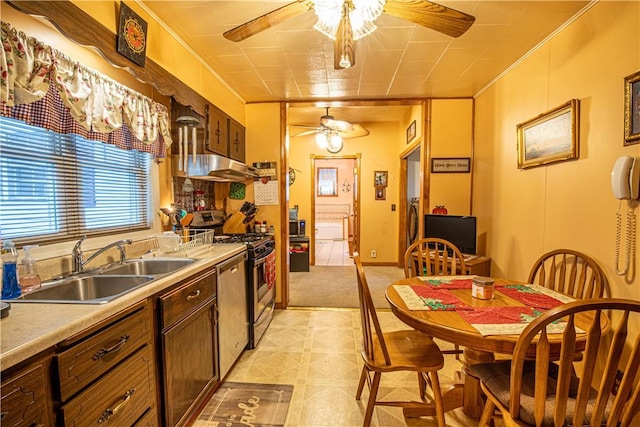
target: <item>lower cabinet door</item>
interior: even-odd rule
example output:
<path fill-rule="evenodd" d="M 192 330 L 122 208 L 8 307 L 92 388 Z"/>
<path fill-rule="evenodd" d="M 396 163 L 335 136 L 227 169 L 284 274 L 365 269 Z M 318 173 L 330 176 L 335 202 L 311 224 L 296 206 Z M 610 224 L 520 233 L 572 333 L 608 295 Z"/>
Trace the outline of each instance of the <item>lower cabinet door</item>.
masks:
<path fill-rule="evenodd" d="M 192 414 L 188 413 L 190 408 L 194 409 L 201 403 L 202 397 L 205 393 L 218 379 L 217 371 L 215 321 L 215 297 L 210 302 L 162 333 L 162 339 L 164 360 L 163 375 L 164 379 L 165 425 L 172 426 L 185 423 Z"/>
<path fill-rule="evenodd" d="M 45 386 L 45 373 L 43 365 L 37 365 L 30 368 L 14 377 L 8 378 L 2 378 L 0 406 L 1 413 L 0 418 L 0 425 L 5 426 L 43 426 L 49 424 L 46 413 L 47 409 L 46 403 L 47 397 Z"/>
<path fill-rule="evenodd" d="M 62 407 L 62 416 L 65 426 L 75 426 L 79 427 L 92 426 L 132 426 L 150 408 L 154 408 L 156 395 L 154 371 L 155 365 L 150 347 L 144 347 L 95 383 L 75 397 L 68 403 Z"/>

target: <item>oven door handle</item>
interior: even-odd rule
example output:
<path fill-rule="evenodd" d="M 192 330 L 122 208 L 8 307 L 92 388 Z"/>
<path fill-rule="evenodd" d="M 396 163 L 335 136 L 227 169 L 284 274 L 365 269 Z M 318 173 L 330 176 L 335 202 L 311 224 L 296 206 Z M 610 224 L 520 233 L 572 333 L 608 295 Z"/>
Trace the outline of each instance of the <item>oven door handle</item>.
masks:
<path fill-rule="evenodd" d="M 272 250 L 271 250 L 266 253 L 260 254 L 260 257 L 253 260 L 254 267 L 258 267 L 260 265 L 265 263 L 269 254 L 270 254 L 274 251 Z"/>

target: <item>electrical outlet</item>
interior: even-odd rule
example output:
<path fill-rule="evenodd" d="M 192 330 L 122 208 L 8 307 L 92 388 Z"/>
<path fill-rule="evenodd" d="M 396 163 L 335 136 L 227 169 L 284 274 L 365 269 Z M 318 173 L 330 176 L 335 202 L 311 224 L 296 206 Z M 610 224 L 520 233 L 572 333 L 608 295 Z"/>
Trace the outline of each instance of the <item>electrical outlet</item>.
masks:
<path fill-rule="evenodd" d="M 371 250 L 371 258 L 376 258 L 377 256 L 377 251 L 375 250 Z"/>

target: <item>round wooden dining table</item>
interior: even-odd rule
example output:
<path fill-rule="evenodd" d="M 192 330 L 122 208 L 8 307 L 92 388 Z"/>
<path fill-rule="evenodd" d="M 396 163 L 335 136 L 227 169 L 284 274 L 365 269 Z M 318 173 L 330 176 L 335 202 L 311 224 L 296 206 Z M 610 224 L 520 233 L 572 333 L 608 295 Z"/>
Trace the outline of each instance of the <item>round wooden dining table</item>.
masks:
<path fill-rule="evenodd" d="M 442 393 L 446 411 L 462 406 L 465 413 L 472 418 L 480 419 L 484 403 L 478 379 L 472 376 L 469 369 L 472 365 L 479 363 L 494 362 L 496 354 L 511 355 L 520 334 L 483 335 L 456 310 L 411 310 L 396 289 L 395 285 L 428 286 L 424 281 L 417 277 L 403 279 L 393 283 L 386 289 L 386 297 L 395 316 L 405 324 L 432 337 L 464 347 L 461 372 L 457 376 L 453 386 Z M 496 287 L 493 299 L 484 300 L 473 297 L 471 289 L 453 289 L 449 290 L 460 302 L 476 311 L 491 307 L 527 307 L 522 302 L 500 292 L 500 287 Z M 560 351 L 561 334 L 550 334 L 550 341 Z M 406 417 L 417 417 L 428 414 L 409 409 L 404 411 Z M 496 285 L 507 285 L 512 283 L 495 278 Z M 582 348 L 576 348 L 579 352 L 584 349 L 584 341 L 581 341 Z M 529 350 L 534 358 L 535 347 Z"/>

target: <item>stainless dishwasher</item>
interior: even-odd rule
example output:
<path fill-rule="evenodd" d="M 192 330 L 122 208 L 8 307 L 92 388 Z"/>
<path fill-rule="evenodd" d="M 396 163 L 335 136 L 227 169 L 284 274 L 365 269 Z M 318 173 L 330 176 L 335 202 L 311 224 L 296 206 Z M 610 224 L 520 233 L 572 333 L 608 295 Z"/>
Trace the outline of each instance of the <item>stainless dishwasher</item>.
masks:
<path fill-rule="evenodd" d="M 246 269 L 247 253 L 245 252 L 216 265 L 217 273 L 218 334 L 220 379 L 221 382 L 247 345 L 249 340 L 249 327 L 246 277 Z"/>

